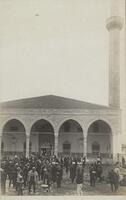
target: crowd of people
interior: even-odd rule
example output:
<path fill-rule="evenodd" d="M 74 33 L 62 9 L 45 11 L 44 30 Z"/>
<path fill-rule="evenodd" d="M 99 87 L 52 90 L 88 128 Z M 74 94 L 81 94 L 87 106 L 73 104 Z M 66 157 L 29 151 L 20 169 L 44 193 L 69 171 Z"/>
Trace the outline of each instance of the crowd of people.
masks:
<path fill-rule="evenodd" d="M 46 188 L 47 192 L 50 192 L 54 187 L 59 188 L 61 188 L 63 179 L 64 179 L 64 173 L 69 174 L 69 178 L 71 182 L 72 183 L 76 183 L 77 187 L 77 195 L 82 195 L 83 186 L 84 180 L 84 174 L 86 163 L 86 159 L 84 156 L 83 158 L 77 157 L 71 157 L 67 156 L 58 158 L 55 155 L 46 157 L 47 156 L 32 155 L 28 158 L 24 157 L 19 157 L 16 155 L 12 158 L 4 158 L 1 163 L 1 188 L 2 194 L 6 194 L 6 181 L 9 180 L 9 184 L 8 187 L 10 188 L 11 187 L 15 188 L 17 195 L 23 195 L 23 191 L 26 189 L 30 195 L 31 191 L 36 194 L 36 189 L 39 182 L 42 186 Z M 95 187 L 96 179 L 100 182 L 102 182 L 103 167 L 101 162 L 102 161 L 98 160 L 94 163 L 89 165 L 89 168 L 90 186 Z M 112 169 L 109 173 L 109 179 L 112 191 L 116 191 L 118 190 L 119 180 L 119 173 L 118 168 L 117 166 L 114 170 Z"/>

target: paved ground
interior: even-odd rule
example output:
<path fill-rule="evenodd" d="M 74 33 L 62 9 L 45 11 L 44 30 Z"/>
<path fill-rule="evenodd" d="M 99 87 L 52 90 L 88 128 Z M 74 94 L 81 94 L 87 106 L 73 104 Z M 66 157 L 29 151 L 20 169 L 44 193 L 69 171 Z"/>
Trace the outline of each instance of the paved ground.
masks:
<path fill-rule="evenodd" d="M 96 182 L 96 186 L 94 188 L 89 185 L 89 177 L 87 173 L 85 173 L 85 180 L 83 186 L 83 195 L 126 195 L 126 186 L 120 186 L 118 191 L 112 193 L 110 189 L 110 185 L 105 182 L 99 183 L 100 182 Z M 72 195 L 76 195 L 76 183 L 74 183 L 72 184 L 69 178 L 69 174 L 64 174 L 64 180 L 62 182 L 61 188 L 59 189 L 56 188 L 56 184 L 54 187 L 54 189 L 49 192 L 48 192 L 41 187 L 41 184 L 43 183 L 39 182 L 39 183 L 35 194 L 31 193 L 30 195 L 34 195 L 41 196 L 39 195 L 50 196 L 55 196 Z M 7 183 L 7 191 L 6 195 L 12 196 L 16 196 L 17 195 L 16 190 L 11 187 L 12 188 L 8 188 L 8 180 Z M 24 196 L 29 195 L 27 190 L 26 188 L 23 192 L 23 194 Z"/>

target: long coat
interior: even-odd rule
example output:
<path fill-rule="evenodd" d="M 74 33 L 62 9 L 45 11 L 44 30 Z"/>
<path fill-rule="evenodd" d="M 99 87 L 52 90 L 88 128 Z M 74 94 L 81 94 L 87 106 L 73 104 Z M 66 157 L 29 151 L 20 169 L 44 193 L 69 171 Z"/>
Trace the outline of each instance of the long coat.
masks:
<path fill-rule="evenodd" d="M 28 180 L 30 183 L 31 178 L 34 177 L 34 182 L 37 182 L 38 180 L 38 175 L 37 171 L 30 170 L 28 174 Z"/>

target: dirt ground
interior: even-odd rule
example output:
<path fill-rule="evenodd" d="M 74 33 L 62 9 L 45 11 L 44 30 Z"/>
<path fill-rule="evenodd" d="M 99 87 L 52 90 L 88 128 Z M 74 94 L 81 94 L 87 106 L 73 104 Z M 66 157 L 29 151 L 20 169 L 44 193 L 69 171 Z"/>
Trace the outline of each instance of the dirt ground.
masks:
<path fill-rule="evenodd" d="M 57 189 L 56 185 L 54 185 L 54 188 L 50 190 L 52 191 L 47 192 L 45 188 L 44 190 L 42 187 L 42 183 L 40 181 L 37 186 L 36 192 L 34 195 L 31 191 L 30 195 L 41 196 L 39 195 L 46 196 L 63 196 L 65 195 L 70 196 L 77 195 L 76 192 L 76 183 L 71 183 L 71 182 L 69 178 L 69 174 L 64 174 L 64 178 L 61 185 L 61 188 Z M 126 195 L 126 186 L 119 186 L 119 188 L 117 192 L 112 192 L 110 186 L 111 185 L 105 182 L 99 183 L 99 181 L 96 182 L 96 186 L 95 187 L 91 187 L 89 182 L 89 178 L 87 174 L 85 174 L 85 180 L 83 184 L 83 194 L 81 194 L 85 196 L 90 195 Z M 16 196 L 17 194 L 17 193 L 13 187 L 8 188 L 9 183 L 7 179 L 6 188 L 6 196 Z M 27 188 L 23 190 L 23 195 L 26 196 L 30 194 L 28 194 L 28 190 Z"/>

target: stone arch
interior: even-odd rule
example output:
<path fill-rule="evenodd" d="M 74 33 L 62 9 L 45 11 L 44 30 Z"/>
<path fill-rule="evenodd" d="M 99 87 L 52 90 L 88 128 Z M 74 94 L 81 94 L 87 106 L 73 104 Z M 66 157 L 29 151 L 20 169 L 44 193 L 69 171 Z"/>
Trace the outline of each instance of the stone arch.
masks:
<path fill-rule="evenodd" d="M 4 123 L 4 125 L 2 131 L 2 142 L 3 146 L 2 151 L 3 155 L 7 156 L 15 154 L 25 154 L 25 149 L 26 131 L 24 124 L 18 119 L 16 118 L 12 118 L 14 119 L 10 119 Z"/>
<path fill-rule="evenodd" d="M 81 120 L 78 120 L 78 118 L 75 118 L 71 117 L 73 118 L 66 118 L 61 121 L 60 122 L 58 125 L 58 133 L 59 133 L 61 126 L 67 121 L 71 120 L 77 122 L 80 127 L 81 127 L 83 132 L 84 132 L 83 127 L 83 123 L 79 121 Z"/>
<path fill-rule="evenodd" d="M 99 119 L 97 120 L 92 121 L 88 127 L 87 136 L 87 154 L 88 156 L 97 157 L 99 154 L 103 156 L 101 157 L 111 157 L 112 155 L 112 137 L 112 129 L 110 125 L 104 120 Z M 95 143 L 99 144 L 99 149 L 97 148 L 93 149 L 92 146 Z"/>
<path fill-rule="evenodd" d="M 66 119 L 68 120 L 64 120 L 64 121 L 61 125 L 59 129 L 58 136 L 58 140 L 59 140 L 58 144 L 58 148 L 59 154 L 73 155 L 82 155 L 83 153 L 83 142 L 84 138 L 83 134 L 83 130 L 81 126 L 78 121 L 77 121 L 73 119 Z M 69 143 L 64 145 L 64 143 L 65 141 L 69 141 Z M 66 146 L 66 151 L 65 149 Z"/>
<path fill-rule="evenodd" d="M 31 121 L 30 119 L 29 130 L 30 133 L 31 131 L 31 130 L 34 124 L 39 121 L 41 120 L 45 120 L 46 121 L 53 127 L 55 133 L 55 124 L 52 122 L 54 121 L 49 118 L 44 116 L 45 117 L 39 117 L 41 116 L 37 117 L 38 116 L 34 117 Z"/>
<path fill-rule="evenodd" d="M 54 129 L 53 125 L 48 121 L 49 120 L 43 119 L 42 118 L 34 122 L 32 126 L 31 127 L 30 134 L 30 138 L 31 146 L 30 151 L 35 153 L 40 153 L 42 155 L 49 154 L 53 154 L 54 150 Z"/>
<path fill-rule="evenodd" d="M 21 118 L 16 116 L 17 117 L 8 117 L 4 119 L 3 120 L 1 123 L 1 133 L 3 133 L 3 130 L 5 126 L 8 122 L 12 120 L 16 120 L 20 122 L 20 123 L 24 126 L 25 130 L 26 133 L 27 125 L 25 122 L 26 121 Z"/>
<path fill-rule="evenodd" d="M 89 128 L 91 125 L 92 124 L 96 121 L 102 121 L 108 124 L 111 129 L 111 133 L 112 135 L 116 132 L 114 127 L 113 123 L 108 120 L 109 119 L 103 118 L 99 117 L 101 118 L 97 118 L 91 119 L 88 123 L 87 121 L 86 130 L 87 134 L 89 129 Z"/>

